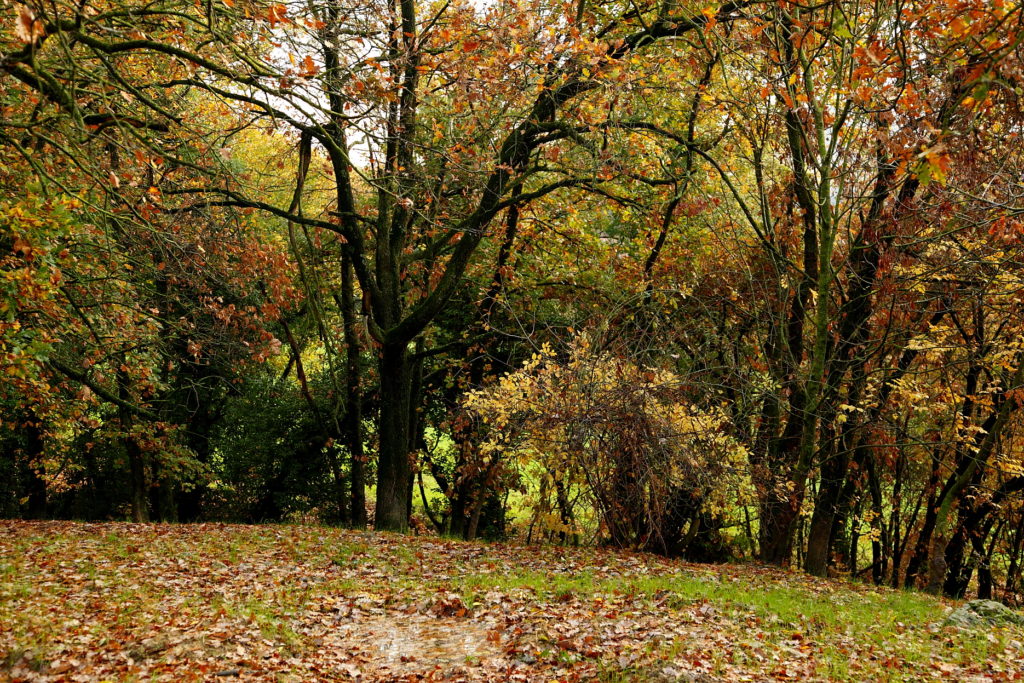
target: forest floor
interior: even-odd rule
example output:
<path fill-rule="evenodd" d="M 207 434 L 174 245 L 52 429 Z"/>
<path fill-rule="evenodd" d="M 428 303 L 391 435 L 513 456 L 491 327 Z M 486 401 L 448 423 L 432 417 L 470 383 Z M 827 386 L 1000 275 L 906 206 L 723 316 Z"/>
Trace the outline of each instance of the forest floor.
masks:
<path fill-rule="evenodd" d="M 1024 628 L 959 630 L 941 625 L 952 604 L 932 597 L 745 565 L 694 565 L 646 555 L 583 549 L 479 544 L 304 526 L 82 524 L 59 522 L 0 522 L 0 677 L 20 681 L 356 680 L 609 681 L 939 680 L 992 681 L 1024 679 Z"/>

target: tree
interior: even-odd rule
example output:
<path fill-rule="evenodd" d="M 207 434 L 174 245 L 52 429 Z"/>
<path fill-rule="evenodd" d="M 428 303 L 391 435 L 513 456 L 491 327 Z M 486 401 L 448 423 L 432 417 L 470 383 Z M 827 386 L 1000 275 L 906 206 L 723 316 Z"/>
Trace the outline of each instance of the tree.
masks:
<path fill-rule="evenodd" d="M 18 406 L 13 424 L 32 431 L 32 466 L 54 491 L 92 488 L 94 505 L 74 506 L 76 513 L 97 517 L 112 513 L 119 497 L 100 490 L 97 452 L 104 451 L 115 463 L 123 460 L 132 518 L 142 522 L 154 510 L 162 519 L 195 518 L 210 462 L 209 434 L 223 399 L 251 363 L 267 359 L 279 344 L 268 327 L 294 299 L 287 258 L 251 218 L 219 209 L 185 214 L 158 210 L 159 194 L 192 171 L 168 164 L 154 153 L 155 142 L 135 138 L 129 131 L 140 129 L 161 137 L 160 144 L 191 154 L 190 143 L 159 125 L 133 121 L 120 128 L 104 117 L 91 119 L 84 131 L 78 121 L 43 117 L 42 110 L 17 87 L 5 92 L 3 134 L 5 216 L 3 222 L 4 269 L 12 284 L 5 297 L 7 324 L 2 337 L 16 351 L 3 359 L 5 373 L 12 379 L 6 399 Z M 69 514 L 70 509 L 51 506 L 50 513 Z"/>
<path fill-rule="evenodd" d="M 218 205 L 259 209 L 294 223 L 339 234 L 364 296 L 366 320 L 375 343 L 380 380 L 377 527 L 402 530 L 407 525 L 411 435 L 416 405 L 410 344 L 431 324 L 455 291 L 494 219 L 502 212 L 563 187 L 595 183 L 591 175 L 549 175 L 534 151 L 557 140 L 584 140 L 592 133 L 577 101 L 600 93 L 603 83 L 621 81 L 634 53 L 660 41 L 700 30 L 711 21 L 728 22 L 738 16 L 745 3 L 727 3 L 713 11 L 692 14 L 657 5 L 638 13 L 624 6 L 503 5 L 478 13 L 465 6 L 421 7 L 409 0 L 392 4 L 206 6 L 184 10 L 173 4 L 148 4 L 142 12 L 123 5 L 92 9 L 76 5 L 26 6 L 22 11 L 22 48 L 7 51 L 3 71 L 88 126 L 90 120 L 115 123 L 137 134 L 156 125 L 170 127 L 195 124 L 161 102 L 199 91 L 295 130 L 300 137 L 298 199 L 314 143 L 331 160 L 335 193 L 326 216 L 305 216 L 300 202 L 289 208 L 264 201 L 244 183 L 224 175 L 218 164 L 203 167 L 211 181 L 185 183 L 162 196 L 194 203 L 162 204 L 161 210 L 184 211 Z M 167 66 L 155 75 L 127 73 L 138 60 L 155 60 Z M 82 101 L 74 95 L 82 82 L 103 93 Z M 183 159 L 166 149 L 168 161 L 198 166 L 209 160 Z M 411 274 L 419 268 L 429 276 L 425 288 Z"/>

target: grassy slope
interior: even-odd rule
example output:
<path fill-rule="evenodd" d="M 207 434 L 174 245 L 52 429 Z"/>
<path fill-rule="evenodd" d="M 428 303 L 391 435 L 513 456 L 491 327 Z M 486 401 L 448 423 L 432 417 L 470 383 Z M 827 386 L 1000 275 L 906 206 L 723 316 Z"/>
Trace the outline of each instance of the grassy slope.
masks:
<path fill-rule="evenodd" d="M 475 544 L 297 526 L 149 525 L 0 522 L 0 675 L 19 680 L 349 680 L 389 680 L 426 675 L 462 680 L 924 680 L 1015 680 L 1024 676 L 1024 630 L 958 631 L 940 626 L 950 604 L 923 595 L 886 590 L 748 566 L 704 566 L 668 561 L 651 556 L 588 550 Z"/>

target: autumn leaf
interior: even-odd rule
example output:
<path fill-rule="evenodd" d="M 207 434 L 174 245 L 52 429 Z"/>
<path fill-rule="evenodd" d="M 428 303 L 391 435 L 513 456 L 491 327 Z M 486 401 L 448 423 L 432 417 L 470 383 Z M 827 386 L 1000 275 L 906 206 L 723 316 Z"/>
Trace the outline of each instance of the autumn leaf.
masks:
<path fill-rule="evenodd" d="M 302 60 L 298 74 L 302 77 L 311 77 L 316 75 L 319 71 L 319 67 L 316 65 L 311 56 L 308 55 Z"/>
<path fill-rule="evenodd" d="M 268 9 L 265 18 L 271 27 L 275 27 L 280 23 L 285 23 L 289 21 L 286 15 L 288 10 L 287 6 L 280 4 L 273 4 Z"/>
<path fill-rule="evenodd" d="M 20 41 L 27 43 L 31 43 L 43 36 L 45 30 L 42 22 L 36 18 L 33 10 L 25 5 L 17 4 L 15 7 L 17 15 L 15 25 L 15 34 Z"/>

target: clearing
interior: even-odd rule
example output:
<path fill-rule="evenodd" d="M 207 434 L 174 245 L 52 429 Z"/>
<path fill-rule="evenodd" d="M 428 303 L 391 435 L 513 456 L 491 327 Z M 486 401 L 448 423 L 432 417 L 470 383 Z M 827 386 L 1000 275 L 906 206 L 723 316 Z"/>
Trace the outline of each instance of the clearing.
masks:
<path fill-rule="evenodd" d="M 360 680 L 621 681 L 752 681 L 791 680 L 909 681 L 932 680 L 996 681 L 1024 679 L 1024 629 L 1015 626 L 961 631 L 941 624 L 953 603 L 922 595 L 744 565 L 695 565 L 647 555 L 588 549 L 488 545 L 307 526 L 85 524 L 61 522 L 0 522 L 0 674 L 16 681 Z"/>

